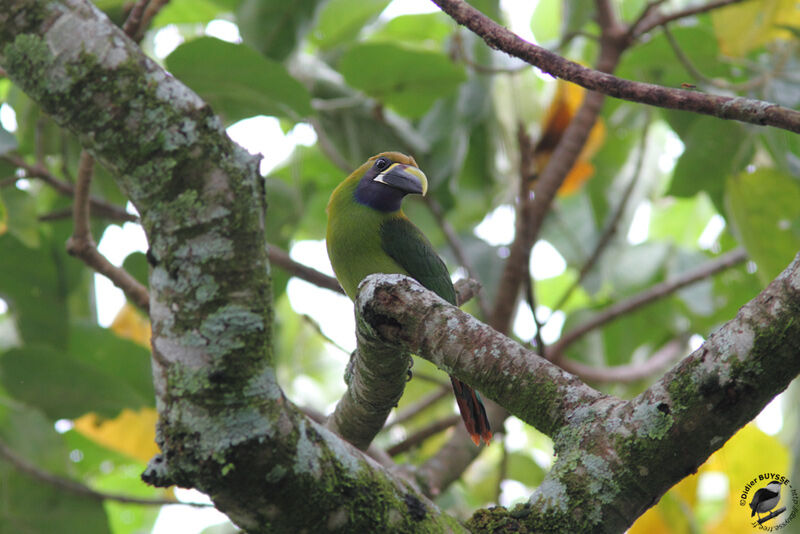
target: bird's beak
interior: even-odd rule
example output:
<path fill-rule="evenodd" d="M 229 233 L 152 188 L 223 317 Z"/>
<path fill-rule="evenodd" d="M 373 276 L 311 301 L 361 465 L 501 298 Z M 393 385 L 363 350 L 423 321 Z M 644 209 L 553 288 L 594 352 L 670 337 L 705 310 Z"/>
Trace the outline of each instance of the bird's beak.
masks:
<path fill-rule="evenodd" d="M 390 167 L 376 176 L 373 180 L 400 190 L 407 194 L 420 194 L 424 196 L 427 192 L 428 184 L 425 174 L 418 168 L 412 165 L 408 165 L 399 163 L 393 163 Z"/>

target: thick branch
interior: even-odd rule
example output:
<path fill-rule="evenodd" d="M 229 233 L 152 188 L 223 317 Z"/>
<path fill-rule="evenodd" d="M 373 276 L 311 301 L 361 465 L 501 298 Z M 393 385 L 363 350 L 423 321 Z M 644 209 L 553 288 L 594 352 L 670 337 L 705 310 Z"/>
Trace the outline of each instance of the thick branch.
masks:
<path fill-rule="evenodd" d="M 278 386 L 272 366 L 272 311 L 264 226 L 265 194 L 256 159 L 229 139 L 220 121 L 202 100 L 140 51 L 106 16 L 87 0 L 12 0 L 4 3 L 0 29 L 0 63 L 11 79 L 60 124 L 76 132 L 82 145 L 117 177 L 118 184 L 136 206 L 149 240 L 152 269 L 150 279 L 154 381 L 159 412 L 158 442 L 163 453 L 152 460 L 144 477 L 154 485 L 179 485 L 198 488 L 213 496 L 215 505 L 240 526 L 251 532 L 296 532 L 325 525 L 332 530 L 358 532 L 463 530 L 454 519 L 444 515 L 410 483 L 393 475 L 308 418 L 288 402 Z"/>
<path fill-rule="evenodd" d="M 583 87 L 609 96 L 663 108 L 688 111 L 760 125 L 767 125 L 800 133 L 800 112 L 760 100 L 714 95 L 686 90 L 668 88 L 652 84 L 621 79 L 601 71 L 587 68 L 561 57 L 554 53 L 523 40 L 507 29 L 499 25 L 462 0 L 433 0 L 457 22 L 467 27 L 482 38 L 491 48 L 498 49 L 527 62 L 554 76 L 577 84 Z"/>
<path fill-rule="evenodd" d="M 518 417 L 546 433 L 554 433 L 565 424 L 569 413 L 580 405 L 592 402 L 603 396 L 564 371 L 425 289 L 416 281 L 402 275 L 371 275 L 362 282 L 356 303 L 357 313 L 364 337 L 376 344 L 382 344 L 400 351 L 414 353 L 429 360 L 445 371 L 477 389 Z"/>
<path fill-rule="evenodd" d="M 710 336 L 707 342 L 634 400 L 623 401 L 597 392 L 425 290 L 412 279 L 398 275 L 372 275 L 364 281 L 356 303 L 361 316 L 369 321 L 379 341 L 412 351 L 472 385 L 553 437 L 558 461 L 528 502 L 509 513 L 499 510 L 492 512 L 532 531 L 550 531 L 555 523 L 563 532 L 619 532 L 625 529 L 670 487 L 697 468 L 714 451 L 753 417 L 800 373 L 800 322 L 800 253 L 791 265 L 757 297 L 743 307 L 737 316 Z M 478 529 L 489 519 L 480 510 L 468 526 Z"/>

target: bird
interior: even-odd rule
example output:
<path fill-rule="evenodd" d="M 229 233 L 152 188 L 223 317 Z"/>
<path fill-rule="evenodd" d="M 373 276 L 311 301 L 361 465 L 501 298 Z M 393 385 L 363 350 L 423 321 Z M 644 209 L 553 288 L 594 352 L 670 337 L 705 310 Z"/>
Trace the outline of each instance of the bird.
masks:
<path fill-rule="evenodd" d="M 347 177 L 332 192 L 327 208 L 328 218 L 326 236 L 327 252 L 336 277 L 349 298 L 355 302 L 359 283 L 368 275 L 379 273 L 408 275 L 451 304 L 456 305 L 456 294 L 446 266 L 422 231 L 403 213 L 401 203 L 408 194 L 426 195 L 428 179 L 412 157 L 398 152 L 383 152 L 370 158 Z M 478 393 L 465 383 L 451 376 L 451 383 L 465 427 L 475 445 L 479 447 L 481 438 L 488 446 L 492 436 L 485 408 Z"/>
<path fill-rule="evenodd" d="M 778 504 L 780 497 L 781 483 L 773 480 L 767 484 L 767 486 L 759 489 L 755 492 L 751 501 L 748 505 L 752 508 L 751 517 L 757 514 L 765 513 L 773 509 Z"/>

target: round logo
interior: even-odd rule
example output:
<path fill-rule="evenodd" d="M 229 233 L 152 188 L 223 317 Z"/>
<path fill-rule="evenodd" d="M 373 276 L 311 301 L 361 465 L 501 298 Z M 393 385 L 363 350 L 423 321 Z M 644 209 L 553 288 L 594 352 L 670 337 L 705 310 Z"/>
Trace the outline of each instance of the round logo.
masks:
<path fill-rule="evenodd" d="M 800 497 L 797 490 L 792 487 L 790 480 L 783 475 L 775 473 L 761 473 L 746 483 L 741 491 L 739 499 L 739 505 L 747 515 L 752 527 L 756 529 L 770 532 L 780 530 L 791 522 L 800 511 Z"/>

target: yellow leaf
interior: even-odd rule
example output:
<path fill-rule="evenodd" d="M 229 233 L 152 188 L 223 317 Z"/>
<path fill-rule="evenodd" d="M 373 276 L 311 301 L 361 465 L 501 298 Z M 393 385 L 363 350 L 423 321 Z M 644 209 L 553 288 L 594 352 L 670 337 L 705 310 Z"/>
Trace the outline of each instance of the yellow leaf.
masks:
<path fill-rule="evenodd" d="M 712 455 L 698 470 L 697 474 L 688 476 L 667 492 L 658 503 L 639 518 L 629 530 L 629 534 L 671 534 L 692 532 L 688 517 L 697 517 L 696 508 L 698 504 L 697 489 L 700 476 L 707 473 L 721 473 L 728 477 L 728 493 L 723 514 L 702 530 L 706 534 L 733 534 L 754 532 L 750 522 L 750 507 L 742 504 L 741 496 L 746 485 L 761 474 L 768 473 L 787 474 L 789 463 L 789 455 L 784 445 L 774 437 L 766 434 L 750 423 L 733 436 L 723 447 Z M 758 481 L 748 494 L 747 503 L 755 490 L 766 485 L 767 481 Z"/>
<path fill-rule="evenodd" d="M 538 172 L 543 170 L 564 133 L 583 101 L 585 91 L 582 87 L 558 79 L 555 95 L 542 124 L 542 132 L 539 140 L 534 150 L 534 159 Z M 598 119 L 590 132 L 589 136 L 575 164 L 568 174 L 558 192 L 559 196 L 577 192 L 594 173 L 594 167 L 588 162 L 602 145 L 605 139 L 605 128 L 602 119 Z"/>
<path fill-rule="evenodd" d="M 776 437 L 765 434 L 751 422 L 734 435 L 722 448 L 712 455 L 700 469 L 700 473 L 711 472 L 721 472 L 728 477 L 728 495 L 723 516 L 704 531 L 710 534 L 722 534 L 751 533 L 753 529 L 750 524 L 750 516 L 751 510 L 748 505 L 755 491 L 766 485 L 768 481 L 758 480 L 759 475 L 770 473 L 788 476 L 789 456 L 787 449 Z M 745 486 L 756 478 L 756 485 L 748 491 L 746 499 L 742 499 Z"/>
<path fill-rule="evenodd" d="M 149 349 L 151 330 L 149 319 L 141 313 L 132 305 L 126 302 L 114 319 L 110 327 L 111 330 L 120 337 L 131 340 Z"/>
<path fill-rule="evenodd" d="M 759 0 L 745 2 L 714 10 L 711 15 L 715 34 L 722 53 L 732 57 L 740 57 L 757 48 L 777 39 L 792 39 L 792 32 L 779 26 L 785 26 L 800 28 L 800 5 L 797 0 Z"/>
<path fill-rule="evenodd" d="M 636 521 L 629 530 L 629 534 L 668 534 L 689 533 L 693 530 L 689 521 L 687 511 L 691 510 L 696 502 L 696 492 L 698 481 L 698 475 L 692 475 L 685 478 L 671 489 L 662 498 L 657 505 L 651 508 Z"/>
<path fill-rule="evenodd" d="M 137 412 L 126 408 L 114 419 L 102 419 L 92 412 L 84 415 L 74 421 L 74 429 L 91 440 L 107 448 L 121 453 L 146 463 L 156 454 L 161 452 L 155 442 L 155 427 L 158 415 L 154 408 L 143 408 Z"/>

